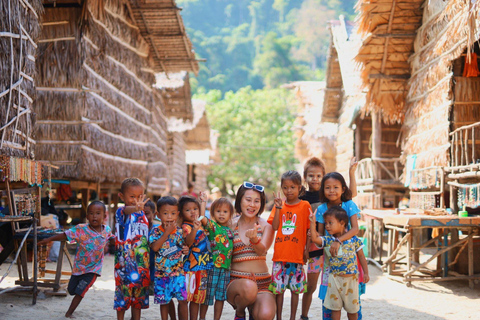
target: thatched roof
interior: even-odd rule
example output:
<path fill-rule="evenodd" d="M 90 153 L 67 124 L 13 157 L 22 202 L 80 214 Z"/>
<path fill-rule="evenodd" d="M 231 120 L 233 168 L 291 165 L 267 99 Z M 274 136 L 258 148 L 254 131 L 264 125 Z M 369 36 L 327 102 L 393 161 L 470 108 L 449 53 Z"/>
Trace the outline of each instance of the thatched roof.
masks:
<path fill-rule="evenodd" d="M 166 116 L 170 118 L 172 117 L 186 121 L 192 121 L 193 117 L 193 112 L 191 96 L 191 91 L 188 73 L 184 72 L 173 74 L 167 74 L 163 73 L 156 76 L 156 87 L 161 88 L 162 90 L 162 95 L 165 106 Z"/>
<path fill-rule="evenodd" d="M 33 145 L 35 141 L 31 138 L 34 121 L 34 114 L 32 106 L 35 95 L 34 79 L 35 71 L 35 60 L 37 44 L 37 39 L 40 33 L 40 27 L 39 23 L 43 10 L 40 0 L 31 0 L 29 1 L 0 1 L 0 131 L 0 153 L 15 156 L 33 158 Z"/>
<path fill-rule="evenodd" d="M 408 60 L 413 51 L 413 43 L 415 38 L 416 30 L 420 27 L 422 19 L 422 5 L 425 0 L 359 0 L 356 8 L 358 12 L 358 30 L 364 37 L 363 42 L 356 59 L 363 64 L 361 76 L 365 87 L 368 91 L 367 96 L 367 110 L 381 113 L 384 121 L 393 122 L 403 122 L 405 107 L 405 99 L 407 87 L 407 81 L 410 77 L 410 65 Z"/>
<path fill-rule="evenodd" d="M 147 1 L 133 0 L 125 1 L 131 13 L 134 24 L 137 26 L 142 36 L 146 39 L 152 50 L 154 72 L 172 72 L 189 71 L 197 74 L 199 69 L 195 56 L 192 45 L 186 33 L 182 18 L 180 14 L 181 9 L 177 7 L 175 0 L 151 0 Z"/>
<path fill-rule="evenodd" d="M 432 0 L 425 3 L 423 15 L 423 24 L 417 31 L 417 36 L 415 40 L 415 52 L 411 57 L 412 73 L 409 82 L 409 89 L 407 99 L 407 111 L 403 128 L 405 133 L 403 150 L 405 156 L 417 154 L 416 167 L 420 168 L 435 165 L 446 166 L 448 161 L 449 136 L 450 124 L 449 120 L 452 101 L 451 91 L 452 87 L 452 63 L 479 38 L 478 29 L 479 22 L 478 18 L 479 8 L 477 3 L 471 7 L 469 2 L 454 0 L 447 1 L 439 0 Z"/>
<path fill-rule="evenodd" d="M 167 137 L 165 112 L 159 90 L 152 87 L 155 80 L 153 74 L 143 71 L 151 67 L 148 57 L 148 45 L 134 25 L 128 22 L 128 11 L 117 0 L 104 0 L 99 7 L 97 2 L 85 2 L 83 8 L 78 6 L 45 8 L 43 28 L 37 61 L 37 90 L 36 111 L 39 119 L 35 128 L 37 141 L 36 151 L 39 159 L 48 160 L 61 168 L 53 172 L 54 177 L 77 180 L 118 183 L 127 177 L 138 177 L 145 181 L 149 193 L 161 194 L 166 187 L 167 165 L 166 143 Z"/>

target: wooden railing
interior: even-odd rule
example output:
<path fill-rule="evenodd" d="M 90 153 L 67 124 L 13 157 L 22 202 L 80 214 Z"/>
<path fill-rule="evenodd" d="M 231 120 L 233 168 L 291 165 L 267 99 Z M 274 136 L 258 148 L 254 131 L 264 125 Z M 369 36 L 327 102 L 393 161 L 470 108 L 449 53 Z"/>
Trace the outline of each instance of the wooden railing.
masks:
<path fill-rule="evenodd" d="M 451 172 L 454 171 L 459 171 L 472 170 L 480 168 L 480 121 L 472 124 L 460 127 L 450 133 L 450 167 L 446 169 Z"/>
<path fill-rule="evenodd" d="M 375 183 L 383 183 L 390 184 L 401 183 L 400 179 L 401 171 L 402 166 L 399 158 L 365 158 L 361 160 L 360 159 L 356 172 L 357 185 L 363 185 Z"/>

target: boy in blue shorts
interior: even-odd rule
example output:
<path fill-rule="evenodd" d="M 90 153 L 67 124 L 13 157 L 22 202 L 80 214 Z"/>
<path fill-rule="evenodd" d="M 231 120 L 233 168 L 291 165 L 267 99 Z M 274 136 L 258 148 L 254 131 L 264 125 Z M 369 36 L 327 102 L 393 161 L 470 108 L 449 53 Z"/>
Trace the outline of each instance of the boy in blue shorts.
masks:
<path fill-rule="evenodd" d="M 70 295 L 75 295 L 68 310 L 64 316 L 68 318 L 73 318 L 73 313 L 76 309 L 89 289 L 101 274 L 104 256 L 104 248 L 107 243 L 113 236 L 109 227 L 102 224 L 106 216 L 105 209 L 105 205 L 100 201 L 94 201 L 87 207 L 87 216 L 88 224 L 80 224 L 71 229 L 67 230 L 61 234 L 50 237 L 39 242 L 38 245 L 45 245 L 52 241 L 63 241 L 65 240 L 77 242 L 77 250 L 70 280 L 68 286 L 68 291 Z"/>
<path fill-rule="evenodd" d="M 149 234 L 149 222 L 143 210 L 143 206 L 145 198 L 144 191 L 145 189 L 143 183 L 137 178 L 127 178 L 122 183 L 119 196 L 125 203 L 125 207 L 119 208 L 116 213 L 115 218 L 116 222 L 115 263 L 114 271 L 115 277 L 115 289 L 114 308 L 117 312 L 117 320 L 123 320 L 125 315 L 125 311 L 131 307 L 132 320 L 140 320 L 141 314 L 141 310 L 149 308 L 149 294 L 148 290 L 150 281 L 148 236 Z M 129 213 L 126 207 L 135 207 L 135 212 Z"/>
<path fill-rule="evenodd" d="M 150 247 L 156 253 L 155 260 L 154 293 L 154 303 L 160 304 L 160 311 L 162 320 L 167 320 L 169 312 L 169 305 L 174 297 L 178 300 L 178 307 L 179 319 L 188 319 L 188 312 L 186 282 L 183 266 L 182 250 L 184 242 L 182 229 L 176 224 L 179 216 L 178 203 L 176 199 L 172 197 L 163 197 L 157 201 L 157 214 L 163 225 L 154 227 L 151 231 L 149 239 Z"/>

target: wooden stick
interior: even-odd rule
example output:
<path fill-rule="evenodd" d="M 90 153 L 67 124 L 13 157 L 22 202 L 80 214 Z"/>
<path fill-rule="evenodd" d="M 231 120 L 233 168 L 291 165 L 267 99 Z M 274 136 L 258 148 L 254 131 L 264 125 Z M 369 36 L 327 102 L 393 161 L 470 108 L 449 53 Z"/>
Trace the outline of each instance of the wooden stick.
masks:
<path fill-rule="evenodd" d="M 393 252 L 386 260 L 383 264 L 386 265 L 390 263 L 396 256 L 401 247 L 410 237 L 411 236 L 410 233 L 407 233 L 401 240 L 398 244 L 397 248 L 393 251 Z M 388 239 L 394 241 L 395 239 L 391 238 L 393 239 Z"/>

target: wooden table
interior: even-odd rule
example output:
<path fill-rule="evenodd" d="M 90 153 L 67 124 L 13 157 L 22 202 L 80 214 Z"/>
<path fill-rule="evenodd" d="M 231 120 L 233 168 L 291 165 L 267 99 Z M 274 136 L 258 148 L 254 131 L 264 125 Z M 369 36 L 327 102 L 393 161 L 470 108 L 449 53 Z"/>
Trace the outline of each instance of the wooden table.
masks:
<path fill-rule="evenodd" d="M 393 209 L 365 209 L 361 211 L 362 218 L 366 223 L 367 228 L 366 232 L 366 236 L 368 240 L 368 247 L 369 257 L 373 259 L 378 255 L 378 262 L 382 264 L 383 245 L 383 241 L 384 225 L 383 220 L 385 216 L 394 215 L 397 211 Z M 375 226 L 376 224 L 379 231 L 375 233 Z"/>
<path fill-rule="evenodd" d="M 480 226 L 480 217 L 475 217 L 461 218 L 456 215 L 439 216 L 419 215 L 401 215 L 388 215 L 383 218 L 383 222 L 388 232 L 388 259 L 383 263 L 390 277 L 396 276 L 400 276 L 403 282 L 410 286 L 412 281 L 437 281 L 460 280 L 468 280 L 471 289 L 474 285 L 474 280 L 480 279 L 480 275 L 474 275 L 473 242 L 473 236 L 478 234 Z M 419 243 L 417 247 L 412 246 L 414 236 L 417 231 L 426 228 L 440 228 L 444 231 L 437 236 L 423 243 Z M 463 275 L 453 272 L 449 272 L 449 267 L 457 262 L 460 254 L 466 246 L 468 249 L 468 275 Z M 419 254 L 420 250 L 433 243 L 437 244 L 437 252 L 424 262 L 420 263 L 419 258 Z M 448 252 L 458 247 L 461 247 L 454 260 L 449 263 L 448 256 Z M 437 257 L 437 270 L 426 269 L 426 265 Z M 454 236 L 460 230 L 468 232 L 468 236 L 462 240 Z M 406 255 L 396 258 L 402 245 L 407 245 Z M 406 269 L 397 269 L 396 266 L 402 259 L 406 259 Z M 398 235 L 401 231 L 405 234 L 398 243 Z M 449 232 L 453 233 L 449 244 L 448 237 Z"/>

